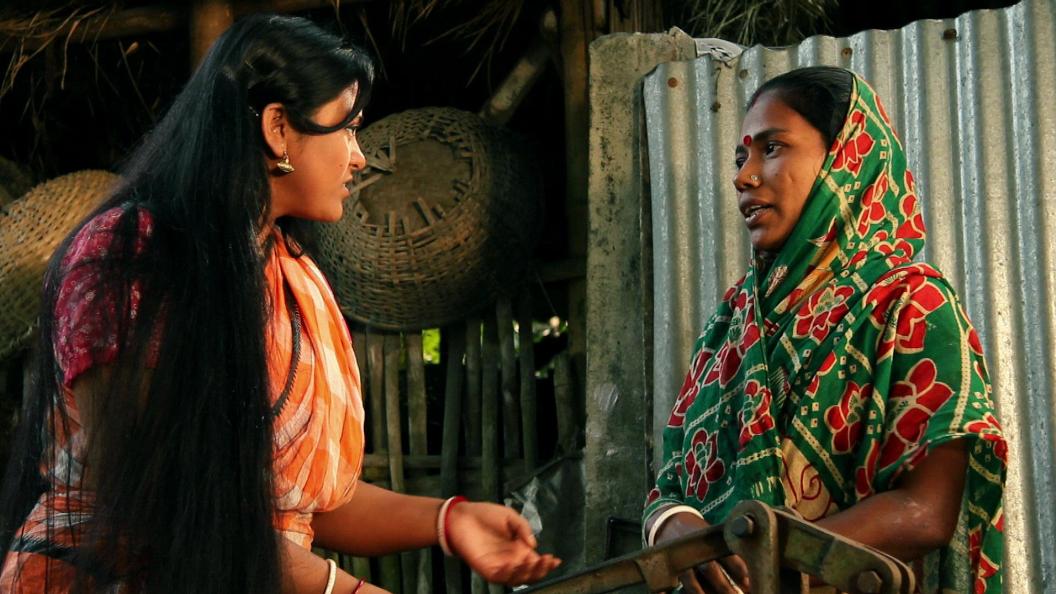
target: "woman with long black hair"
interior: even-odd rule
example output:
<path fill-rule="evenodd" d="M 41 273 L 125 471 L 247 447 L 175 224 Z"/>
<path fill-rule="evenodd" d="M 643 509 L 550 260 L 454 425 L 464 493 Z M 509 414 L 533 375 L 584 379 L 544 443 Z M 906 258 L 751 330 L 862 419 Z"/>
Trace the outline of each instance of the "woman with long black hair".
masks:
<path fill-rule="evenodd" d="M 559 563 L 551 555 L 539 555 L 526 521 L 500 505 L 402 495 L 359 482 L 363 450 L 363 414 L 358 373 L 349 335 L 328 285 L 302 247 L 310 244 L 301 220 L 330 221 L 340 218 L 348 180 L 366 164 L 355 137 L 373 81 L 372 65 L 364 53 L 300 18 L 257 15 L 240 20 L 221 36 L 165 116 L 128 163 L 114 194 L 64 241 L 48 267 L 31 389 L 3 487 L 1 544 L 7 552 L 0 581 L 2 592 L 380 592 L 310 552 L 313 544 L 366 556 L 439 544 L 491 581 L 513 584 L 537 580 Z"/>

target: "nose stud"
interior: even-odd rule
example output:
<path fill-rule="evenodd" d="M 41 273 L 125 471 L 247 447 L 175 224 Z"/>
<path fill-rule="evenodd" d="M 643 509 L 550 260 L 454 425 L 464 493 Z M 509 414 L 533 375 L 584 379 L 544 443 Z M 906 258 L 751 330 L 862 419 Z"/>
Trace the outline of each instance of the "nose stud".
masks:
<path fill-rule="evenodd" d="M 757 183 L 760 181 L 760 177 L 757 175 L 753 175 L 755 174 L 749 176 L 749 177 L 752 182 Z"/>

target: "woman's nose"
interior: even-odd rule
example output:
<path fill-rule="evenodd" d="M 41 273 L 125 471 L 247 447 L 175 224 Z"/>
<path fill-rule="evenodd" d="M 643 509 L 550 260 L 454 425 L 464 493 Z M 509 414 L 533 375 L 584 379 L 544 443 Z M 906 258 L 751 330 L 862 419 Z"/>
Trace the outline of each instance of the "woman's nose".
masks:
<path fill-rule="evenodd" d="M 351 171 L 354 173 L 361 171 L 367 167 L 367 161 L 359 145 L 357 140 L 353 139 L 350 150 L 350 161 L 349 166 Z"/>
<path fill-rule="evenodd" d="M 737 172 L 733 179 L 734 186 L 737 190 L 742 192 L 748 189 L 756 187 L 760 184 L 761 180 L 759 174 L 755 172 L 755 168 L 749 166 L 747 161 Z"/>

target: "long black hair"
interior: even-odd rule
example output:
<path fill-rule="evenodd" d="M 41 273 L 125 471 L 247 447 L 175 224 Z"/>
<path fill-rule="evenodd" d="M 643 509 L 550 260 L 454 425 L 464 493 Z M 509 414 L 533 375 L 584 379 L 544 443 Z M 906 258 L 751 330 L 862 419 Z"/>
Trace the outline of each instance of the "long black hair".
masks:
<path fill-rule="evenodd" d="M 748 102 L 747 109 L 751 108 L 763 94 L 772 93 L 789 107 L 798 113 L 820 132 L 826 141 L 826 147 L 831 147 L 842 127 L 848 111 L 853 87 L 853 76 L 850 71 L 841 68 L 828 66 L 814 66 L 795 69 L 768 80 L 755 91 Z"/>
<path fill-rule="evenodd" d="M 92 519 L 80 542 L 58 554 L 77 565 L 79 589 L 88 590 L 117 579 L 142 592 L 277 592 L 281 577 L 279 541 L 273 526 L 272 425 L 264 333 L 270 305 L 265 297 L 261 232 L 269 213 L 270 193 L 259 114 L 268 103 L 282 103 L 293 127 L 307 134 L 325 134 L 347 126 L 367 103 L 373 78 L 372 63 L 365 53 L 301 18 L 256 15 L 241 19 L 219 38 L 162 120 L 131 157 L 112 196 L 85 221 L 117 208 L 122 210 L 104 259 L 86 264 L 98 267 L 96 293 L 113 296 L 119 350 L 91 395 L 86 451 Z M 46 272 L 39 338 L 18 436 L 7 468 L 0 508 L 0 550 L 9 551 L 29 510 L 53 481 L 65 488 L 62 477 L 42 477 L 40 471 L 71 451 L 56 447 L 54 437 L 69 428 L 69 412 L 61 395 L 62 373 L 55 359 L 55 306 L 64 273 L 62 261 L 79 226 L 58 249 Z M 322 128 L 310 118 L 316 110 L 355 84 L 358 99 L 343 123 Z M 154 226 L 143 247 L 138 223 L 145 210 Z M 128 316 L 133 290 L 139 294 L 138 311 Z M 289 221 L 280 221 L 297 240 L 304 239 Z M 62 520 L 53 520 L 49 533 L 63 529 Z"/>

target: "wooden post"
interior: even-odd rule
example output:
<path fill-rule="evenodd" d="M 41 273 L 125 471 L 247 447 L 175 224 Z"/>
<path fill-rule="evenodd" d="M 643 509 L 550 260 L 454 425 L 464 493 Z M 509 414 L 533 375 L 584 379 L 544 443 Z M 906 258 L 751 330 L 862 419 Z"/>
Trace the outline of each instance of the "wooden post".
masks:
<path fill-rule="evenodd" d="M 372 437 L 372 452 L 377 453 L 383 453 L 388 451 L 385 436 L 384 394 L 384 351 L 383 336 L 372 333 L 366 336 L 366 345 L 369 374 L 369 389 L 366 396 L 369 412 Z"/>
<path fill-rule="evenodd" d="M 407 356 L 407 378 L 409 430 L 409 450 L 412 455 L 427 455 L 427 420 L 425 376 L 422 333 L 418 332 L 408 332 L 404 337 Z"/>
<path fill-rule="evenodd" d="M 405 493 L 402 441 L 402 422 L 400 404 L 399 377 L 402 343 L 400 334 L 386 334 L 384 338 L 384 381 L 386 424 L 386 431 L 391 487 L 394 492 Z M 403 578 L 402 591 L 410 593 L 414 590 L 410 586 L 416 574 L 416 561 L 412 553 L 401 553 L 400 558 L 401 573 Z"/>
<path fill-rule="evenodd" d="M 191 68 L 197 68 L 201 61 L 217 38 L 232 25 L 234 12 L 230 2 L 223 0 L 196 0 L 191 11 L 190 26 Z"/>
<path fill-rule="evenodd" d="M 466 348 L 465 352 L 466 362 L 466 455 L 471 456 L 479 456 L 481 451 L 481 335 L 482 319 L 473 315 L 466 320 Z"/>
<path fill-rule="evenodd" d="M 367 343 L 367 335 L 361 331 L 353 331 L 352 336 L 353 350 L 356 358 L 360 381 L 361 397 L 366 404 L 369 380 Z M 353 575 L 371 582 L 370 560 L 363 557 L 353 557 L 351 561 L 351 570 Z"/>
<path fill-rule="evenodd" d="M 446 368 L 443 429 L 441 453 L 441 493 L 443 497 L 449 497 L 455 494 L 458 488 L 458 463 L 460 424 L 462 409 L 463 369 L 463 357 L 466 347 L 466 335 L 465 326 L 457 323 L 443 330 L 443 336 L 447 347 L 443 355 Z M 444 576 L 447 594 L 462 594 L 462 564 L 458 558 L 444 556 Z"/>
<path fill-rule="evenodd" d="M 496 304 L 497 338 L 499 343 L 501 366 L 502 423 L 503 429 L 503 457 L 507 459 L 518 458 L 522 456 L 521 427 L 521 410 L 517 391 L 517 361 L 513 333 L 513 319 L 512 304 L 509 297 L 501 297 Z"/>
<path fill-rule="evenodd" d="M 526 289 L 518 298 L 517 312 L 519 339 L 519 357 L 521 417 L 524 451 L 525 473 L 533 473 L 538 464 L 537 409 L 535 375 L 534 344 L 532 311 L 529 293 Z"/>
<path fill-rule="evenodd" d="M 499 353 L 496 318 L 488 315 L 485 319 L 481 351 L 482 373 L 481 418 L 482 443 L 481 448 L 482 470 L 482 483 L 485 500 L 494 502 L 500 499 L 500 477 L 501 455 L 499 445 L 499 425 L 500 419 L 498 373 Z"/>
<path fill-rule="evenodd" d="M 553 377 L 558 429 L 558 444 L 560 451 L 567 454 L 576 450 L 577 415 L 573 400 L 572 380 L 568 352 L 563 351 L 555 357 Z"/>
<path fill-rule="evenodd" d="M 422 333 L 418 331 L 412 331 L 404 334 L 407 366 L 407 386 L 409 449 L 411 455 L 427 456 L 427 408 Z M 408 554 L 411 558 L 417 556 L 416 581 L 416 591 L 420 594 L 427 594 L 431 593 L 432 577 L 432 549 L 427 548 Z M 405 591 L 411 591 L 409 586 Z"/>
<path fill-rule="evenodd" d="M 494 502 L 500 500 L 501 468 L 501 457 L 499 445 L 499 402 L 500 396 L 498 378 L 499 351 L 497 322 L 495 315 L 487 315 L 484 320 L 483 339 L 481 349 L 482 384 L 481 395 L 481 415 L 480 420 L 482 440 L 481 445 L 481 457 L 482 467 L 481 482 L 484 500 Z M 486 591 L 495 594 L 495 587 L 489 588 L 478 575 L 474 573 L 473 588 L 474 594 L 482 594 Z"/>
<path fill-rule="evenodd" d="M 565 140 L 566 151 L 565 215 L 568 222 L 568 257 L 575 259 L 587 259 L 587 194 L 589 107 L 588 84 L 588 46 L 597 35 L 593 2 L 589 0 L 560 0 L 559 44 L 561 50 L 564 87 Z M 585 385 L 586 353 L 586 279 L 573 279 L 568 284 L 568 324 L 570 357 L 576 385 L 581 388 Z"/>
<path fill-rule="evenodd" d="M 386 423 L 385 408 L 385 335 L 368 332 L 367 339 L 369 386 L 369 397 L 373 452 L 377 455 L 385 455 L 386 466 L 388 462 L 387 454 L 388 450 L 385 427 Z M 379 559 L 380 579 L 378 585 L 395 592 L 400 590 L 400 566 L 397 556 L 387 556 Z M 377 485 L 384 487 L 389 486 L 388 480 L 377 480 Z"/>

